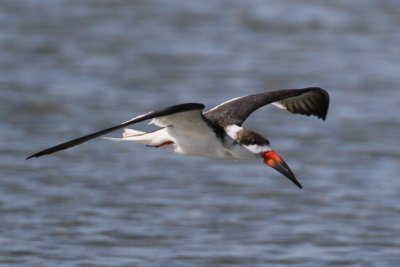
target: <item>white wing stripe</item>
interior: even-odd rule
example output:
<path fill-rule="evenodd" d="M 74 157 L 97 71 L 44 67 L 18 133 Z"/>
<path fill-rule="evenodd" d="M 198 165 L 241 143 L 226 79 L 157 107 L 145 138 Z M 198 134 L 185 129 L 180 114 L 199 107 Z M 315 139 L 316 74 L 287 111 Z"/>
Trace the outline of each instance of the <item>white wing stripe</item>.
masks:
<path fill-rule="evenodd" d="M 132 121 L 146 116 L 153 112 L 154 111 L 150 111 L 150 112 L 140 115 L 129 120 L 122 123 L 121 124 L 121 125 L 127 123 L 131 122 Z"/>
<path fill-rule="evenodd" d="M 212 111 L 218 108 L 219 108 L 219 107 L 231 102 L 241 98 L 245 96 L 240 96 L 242 97 L 237 97 L 224 102 L 218 105 L 207 111 L 208 112 Z"/>
<path fill-rule="evenodd" d="M 281 109 L 286 109 L 284 110 L 288 109 L 284 106 L 283 106 L 281 102 L 274 102 L 271 104 Z"/>

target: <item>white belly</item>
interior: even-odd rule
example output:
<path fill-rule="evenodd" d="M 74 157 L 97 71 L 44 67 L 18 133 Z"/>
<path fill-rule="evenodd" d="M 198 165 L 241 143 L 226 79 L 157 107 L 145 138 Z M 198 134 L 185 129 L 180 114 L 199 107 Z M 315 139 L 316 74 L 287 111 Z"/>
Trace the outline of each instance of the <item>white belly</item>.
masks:
<path fill-rule="evenodd" d="M 166 147 L 166 149 L 170 149 L 177 153 L 208 157 L 230 159 L 237 159 L 252 158 L 255 156 L 250 151 L 245 148 L 241 146 L 236 144 L 230 137 L 223 143 L 216 135 L 213 131 L 194 132 L 187 132 L 183 133 L 172 128 L 167 128 L 167 134 L 174 140 L 174 144 L 170 148 Z"/>
<path fill-rule="evenodd" d="M 129 141 L 137 144 L 141 144 L 152 147 L 160 148 L 180 154 L 184 154 L 207 157 L 229 159 L 241 159 L 252 158 L 257 157 L 247 149 L 236 143 L 227 135 L 224 143 L 219 139 L 213 131 L 196 129 L 183 131 L 174 127 L 168 127 L 149 133 L 128 129 L 126 128 L 122 138 L 106 138 L 117 141 Z"/>

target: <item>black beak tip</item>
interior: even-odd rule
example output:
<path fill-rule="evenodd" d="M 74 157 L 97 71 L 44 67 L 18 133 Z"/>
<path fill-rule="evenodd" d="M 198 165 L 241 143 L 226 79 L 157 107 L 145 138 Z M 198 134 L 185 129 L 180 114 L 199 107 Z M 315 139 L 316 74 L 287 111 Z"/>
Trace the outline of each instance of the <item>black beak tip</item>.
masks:
<path fill-rule="evenodd" d="M 295 184 L 298 188 L 302 189 L 303 188 L 299 181 L 297 180 L 295 176 L 292 172 L 287 164 L 283 161 L 280 164 L 273 167 L 274 168 L 279 172 L 282 174 Z"/>
<path fill-rule="evenodd" d="M 303 188 L 300 182 L 299 182 L 289 168 L 288 170 L 287 168 L 287 173 L 283 173 L 288 179 L 294 183 L 297 187 L 301 189 Z"/>
<path fill-rule="evenodd" d="M 294 180 L 292 180 L 295 185 L 299 188 L 302 189 L 303 188 L 301 184 L 300 185 L 300 181 L 299 183 L 295 178 Z"/>

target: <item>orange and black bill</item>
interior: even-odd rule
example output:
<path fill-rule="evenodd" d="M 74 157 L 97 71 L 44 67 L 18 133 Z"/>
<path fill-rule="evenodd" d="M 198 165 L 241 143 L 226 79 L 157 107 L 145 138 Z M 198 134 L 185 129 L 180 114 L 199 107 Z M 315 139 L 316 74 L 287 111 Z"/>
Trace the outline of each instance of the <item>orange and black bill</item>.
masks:
<path fill-rule="evenodd" d="M 261 153 L 262 156 L 265 164 L 273 168 L 285 176 L 290 180 L 297 186 L 302 189 L 302 186 L 296 178 L 289 167 L 286 163 L 274 150 L 272 150 L 265 152 Z"/>

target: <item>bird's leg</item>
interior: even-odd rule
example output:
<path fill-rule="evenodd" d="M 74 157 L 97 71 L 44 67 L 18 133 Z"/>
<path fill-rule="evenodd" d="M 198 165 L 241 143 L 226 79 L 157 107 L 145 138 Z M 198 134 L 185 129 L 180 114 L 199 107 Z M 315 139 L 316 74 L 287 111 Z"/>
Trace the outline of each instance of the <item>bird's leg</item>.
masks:
<path fill-rule="evenodd" d="M 169 145 L 174 144 L 174 142 L 169 140 L 167 141 L 165 141 L 159 144 L 155 145 L 145 145 L 148 147 L 152 147 L 157 148 L 161 147 L 165 145 Z"/>

